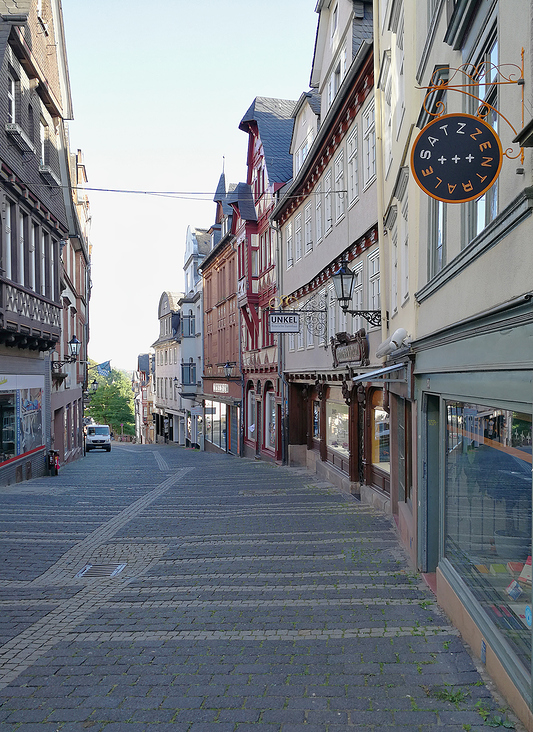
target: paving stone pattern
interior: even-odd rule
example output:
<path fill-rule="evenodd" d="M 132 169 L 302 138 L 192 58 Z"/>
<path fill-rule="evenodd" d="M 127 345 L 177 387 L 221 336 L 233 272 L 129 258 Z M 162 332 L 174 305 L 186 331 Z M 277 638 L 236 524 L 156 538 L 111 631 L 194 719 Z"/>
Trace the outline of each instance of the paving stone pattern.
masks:
<path fill-rule="evenodd" d="M 58 475 L 0 489 L 0 731 L 5 732 L 145 732 L 337 732 L 351 730 L 485 730 L 498 719 L 523 729 L 484 681 L 456 631 L 440 611 L 419 576 L 410 572 L 391 520 L 303 471 L 170 446 L 114 446 L 111 453 L 91 452 L 85 459 L 63 467 Z M 76 576 L 86 567 L 103 576 Z"/>

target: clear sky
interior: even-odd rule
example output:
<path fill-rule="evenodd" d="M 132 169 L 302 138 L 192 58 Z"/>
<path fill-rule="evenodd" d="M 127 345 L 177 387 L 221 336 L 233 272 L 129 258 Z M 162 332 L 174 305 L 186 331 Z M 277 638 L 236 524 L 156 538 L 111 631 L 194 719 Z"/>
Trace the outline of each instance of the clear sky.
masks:
<path fill-rule="evenodd" d="M 110 360 L 114 368 L 135 370 L 138 353 L 148 352 L 158 335 L 157 308 L 162 291 L 182 291 L 184 284 L 183 261 L 187 227 L 208 228 L 214 220 L 215 206 L 212 200 L 224 161 L 227 183 L 235 183 L 246 179 L 247 135 L 237 127 L 256 95 L 296 100 L 308 89 L 318 17 L 315 12 L 316 0 L 127 0 L 62 0 L 70 77 L 75 119 L 69 123 L 72 150 L 82 149 L 88 176 L 88 187 L 106 191 L 88 191 L 91 206 L 92 280 L 89 356 L 99 362 Z M 184 193 L 181 197 L 109 192 L 113 190 Z"/>

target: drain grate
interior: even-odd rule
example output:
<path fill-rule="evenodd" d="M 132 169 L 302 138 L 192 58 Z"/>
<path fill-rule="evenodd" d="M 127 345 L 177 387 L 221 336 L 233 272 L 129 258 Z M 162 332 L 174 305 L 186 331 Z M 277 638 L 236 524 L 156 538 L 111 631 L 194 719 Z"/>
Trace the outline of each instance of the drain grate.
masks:
<path fill-rule="evenodd" d="M 114 577 L 120 573 L 126 567 L 127 563 L 122 563 L 118 564 L 114 563 L 115 564 L 107 564 L 95 565 L 87 564 L 74 576 L 78 578 L 85 577 Z"/>

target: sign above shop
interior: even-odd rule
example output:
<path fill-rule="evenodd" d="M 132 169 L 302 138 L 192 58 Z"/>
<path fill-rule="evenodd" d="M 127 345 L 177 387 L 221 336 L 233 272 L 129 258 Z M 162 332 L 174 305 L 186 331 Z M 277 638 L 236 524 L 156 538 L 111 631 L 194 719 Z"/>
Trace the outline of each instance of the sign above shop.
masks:
<path fill-rule="evenodd" d="M 495 182 L 501 169 L 503 155 L 501 142 L 495 130 L 483 120 L 476 116 L 465 114 L 449 114 L 438 117 L 422 129 L 415 141 L 411 155 L 411 169 L 419 187 L 434 199 L 449 203 L 461 203 L 477 199 L 485 193 Z"/>
<path fill-rule="evenodd" d="M 271 333 L 298 333 L 300 330 L 300 317 L 298 313 L 286 313 L 279 311 L 269 312 L 269 329 Z"/>
<path fill-rule="evenodd" d="M 353 366 L 363 366 L 368 364 L 369 347 L 364 327 L 351 337 L 348 333 L 337 333 L 336 336 L 331 338 L 331 342 L 333 359 L 333 367 L 336 368 L 341 364 L 345 364 Z"/>
<path fill-rule="evenodd" d="M 229 388 L 228 383 L 220 382 L 214 382 L 213 385 L 213 392 L 216 393 L 227 393 L 229 392 Z"/>

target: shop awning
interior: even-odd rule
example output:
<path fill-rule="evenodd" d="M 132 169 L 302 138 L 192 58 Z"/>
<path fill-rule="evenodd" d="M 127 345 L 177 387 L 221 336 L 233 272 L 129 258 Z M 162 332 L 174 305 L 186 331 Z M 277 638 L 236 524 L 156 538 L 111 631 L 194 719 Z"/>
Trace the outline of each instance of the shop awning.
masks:
<path fill-rule="evenodd" d="M 400 382 L 407 383 L 407 363 L 401 363 L 364 373 L 357 376 L 353 377 L 353 383 L 368 382 Z M 394 375 L 396 371 L 398 374 Z"/>

